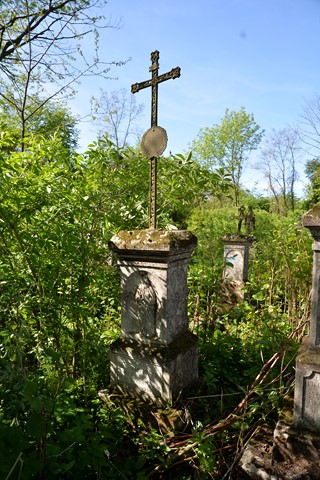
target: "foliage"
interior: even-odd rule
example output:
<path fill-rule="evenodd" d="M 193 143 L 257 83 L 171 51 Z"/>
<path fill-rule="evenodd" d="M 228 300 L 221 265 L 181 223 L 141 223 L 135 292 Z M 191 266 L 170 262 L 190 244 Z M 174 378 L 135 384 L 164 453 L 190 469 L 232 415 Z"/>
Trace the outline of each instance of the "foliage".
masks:
<path fill-rule="evenodd" d="M 1 465 L 0 470 L 2 478 L 10 472 L 9 478 L 29 479 L 34 478 L 58 478 L 62 476 L 66 479 L 81 478 L 120 478 L 133 475 L 142 469 L 144 462 L 127 459 L 124 466 L 120 450 L 129 440 L 130 425 L 125 415 L 119 408 L 104 408 L 95 391 L 91 391 L 84 396 L 81 381 L 39 374 L 32 379 L 28 378 L 15 389 L 15 412 L 14 425 L 10 425 L 7 419 L 13 414 L 12 407 L 8 402 L 1 407 L 2 414 L 0 422 Z M 3 374 L 1 380 L 2 385 L 12 387 L 12 380 Z"/>
<path fill-rule="evenodd" d="M 69 154 L 61 145 L 59 140 L 48 141 L 42 140 L 41 145 L 35 142 L 28 145 L 28 152 L 12 153 L 8 159 L 4 154 L 2 160 L 0 189 L 1 201 L 0 215 L 1 221 L 1 247 L 4 253 L 1 259 L 1 306 L 3 313 L 3 324 L 16 334 L 17 343 L 15 347 L 17 356 L 30 335 L 34 339 L 29 346 L 32 362 L 38 362 L 44 348 L 50 347 L 60 355 L 60 369 L 68 376 L 86 375 L 86 371 L 95 367 L 86 361 L 95 349 L 96 323 L 100 317 L 99 327 L 103 325 L 101 321 L 111 308 L 116 289 L 112 267 L 106 268 L 105 263 L 109 255 L 107 242 L 110 231 L 101 202 L 105 197 L 103 189 L 97 196 L 96 187 L 101 171 L 92 173 L 87 165 L 81 163 L 81 157 Z M 19 356 L 19 366 L 24 369 L 28 364 L 28 351 Z M 87 348 L 80 363 L 79 352 L 85 339 Z M 96 167 L 91 153 L 92 168 Z"/>
<path fill-rule="evenodd" d="M 136 404 L 131 398 L 111 398 L 103 404 L 96 393 L 109 383 L 109 344 L 120 334 L 120 279 L 108 246 L 109 238 L 120 229 L 147 228 L 149 162 L 137 152 L 127 149 L 119 151 L 110 141 L 100 140 L 89 146 L 87 152 L 80 156 L 67 148 L 59 136 L 29 135 L 24 152 L 18 151 L 10 131 L 2 130 L 0 140 L 0 313 L 0 469 L 1 477 L 23 479 L 80 478 L 121 479 L 192 478 L 193 473 L 205 478 L 221 478 L 261 418 L 272 424 L 283 404 L 283 395 L 290 391 L 293 359 L 301 320 L 307 317 L 311 272 L 311 240 L 306 231 L 299 227 L 297 211 L 284 218 L 256 209 L 256 239 L 245 301 L 230 305 L 225 302 L 221 289 L 223 262 L 222 235 L 232 234 L 237 226 L 237 209 L 233 207 L 213 208 L 215 195 L 225 196 L 229 182 L 223 170 L 211 171 L 195 162 L 190 155 L 159 159 L 159 222 L 162 228 L 173 228 L 186 225 L 198 235 L 199 245 L 189 268 L 189 314 L 192 327 L 199 337 L 201 383 L 198 390 L 176 400 L 175 408 L 186 421 L 178 427 L 172 420 L 174 411 Z"/>
<path fill-rule="evenodd" d="M 25 137 L 29 135 L 49 138 L 54 135 L 59 136 L 63 147 L 73 151 L 77 146 L 79 133 L 76 127 L 77 119 L 73 116 L 68 108 L 64 104 L 55 102 L 48 102 L 36 113 L 30 117 L 26 125 L 24 135 Z M 21 130 L 19 127 L 19 119 L 14 108 L 2 101 L 0 104 L 0 111 L 1 115 L 0 128 L 3 131 L 9 132 L 12 140 L 9 151 L 15 146 L 16 150 L 21 148 Z M 26 107 L 25 115 L 28 117 L 28 108 Z"/>
<path fill-rule="evenodd" d="M 103 17 L 97 13 L 99 8 L 106 4 L 105 0 L 98 0 L 93 2 L 85 0 L 21 1 L 10 0 L 0 6 L 1 23 L 0 30 L 0 97 L 6 108 L 11 110 L 18 120 L 22 151 L 25 147 L 24 140 L 28 132 L 32 129 L 33 118 L 39 115 L 44 106 L 54 98 L 71 93 L 75 83 L 83 76 L 98 75 L 106 77 L 112 65 L 120 65 L 124 62 L 118 62 L 104 63 L 99 58 L 99 29 L 108 27 Z M 84 38 L 91 41 L 91 50 L 82 48 Z"/>
<path fill-rule="evenodd" d="M 299 221 L 302 212 L 290 213 L 286 219 L 261 211 L 256 220 L 260 226 L 260 233 L 254 248 L 252 265 L 248 290 L 253 299 L 262 307 L 268 308 L 272 312 L 285 312 L 293 330 L 308 307 L 311 286 L 312 252 L 312 240 L 310 234 L 304 229 Z"/>
<path fill-rule="evenodd" d="M 320 199 L 320 163 L 319 158 L 314 158 L 314 159 L 307 161 L 305 167 L 305 171 L 306 175 L 310 182 L 307 189 L 306 208 L 310 208 L 315 204 L 319 203 Z"/>
<path fill-rule="evenodd" d="M 141 132 L 137 127 L 137 122 L 142 116 L 144 105 L 136 103 L 136 97 L 132 94 L 128 94 L 126 89 L 116 91 L 112 91 L 109 95 L 106 91 L 101 90 L 99 99 L 92 97 L 91 101 L 93 117 L 102 128 L 100 134 L 102 137 L 107 136 L 115 145 L 119 149 L 123 149 L 129 145 L 129 137 L 133 136 L 137 137 Z"/>
<path fill-rule="evenodd" d="M 230 178 L 225 169 L 221 168 L 212 171 L 202 166 L 192 158 L 191 152 L 185 156 L 178 154 L 161 159 L 158 164 L 158 179 L 159 184 L 158 193 L 159 217 L 160 225 L 164 226 L 172 224 L 179 228 L 186 228 L 187 220 L 194 208 L 206 202 L 209 197 L 219 198 L 227 194 L 230 189 Z"/>
<path fill-rule="evenodd" d="M 248 154 L 258 147 L 263 135 L 263 132 L 255 121 L 253 114 L 247 114 L 243 106 L 238 112 L 226 110 L 225 115 L 220 124 L 216 124 L 209 128 L 201 129 L 198 134 L 197 139 L 193 141 L 192 146 L 196 159 L 201 163 L 211 167 L 216 165 L 227 169 L 231 177 L 234 193 L 235 206 L 239 206 L 240 182 L 243 170 L 248 160 Z"/>
<path fill-rule="evenodd" d="M 261 154 L 261 160 L 256 165 L 256 169 L 262 172 L 268 183 L 268 187 L 273 197 L 277 207 L 277 212 L 286 214 L 289 209 L 294 210 L 296 201 L 295 196 L 295 185 L 298 178 L 297 165 L 299 162 L 301 155 L 300 139 L 297 130 L 290 128 L 286 128 L 277 131 L 273 130 L 271 135 L 267 139 Z"/>

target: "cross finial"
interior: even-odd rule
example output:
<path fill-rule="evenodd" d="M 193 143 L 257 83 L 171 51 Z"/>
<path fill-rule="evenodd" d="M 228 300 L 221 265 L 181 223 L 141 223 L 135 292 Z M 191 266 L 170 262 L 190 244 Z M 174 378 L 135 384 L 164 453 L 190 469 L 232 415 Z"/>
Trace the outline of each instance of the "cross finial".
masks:
<path fill-rule="evenodd" d="M 159 51 L 155 50 L 157 51 L 152 52 L 151 55 L 151 61 L 152 65 L 149 67 L 149 71 L 151 72 L 159 68 L 159 62 L 158 64 L 159 56 Z"/>

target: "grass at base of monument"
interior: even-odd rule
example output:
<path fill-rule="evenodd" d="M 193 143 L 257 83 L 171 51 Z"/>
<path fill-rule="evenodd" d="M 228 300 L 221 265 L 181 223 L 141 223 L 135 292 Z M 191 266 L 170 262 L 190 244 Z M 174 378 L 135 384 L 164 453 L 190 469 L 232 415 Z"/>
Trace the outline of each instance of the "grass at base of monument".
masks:
<path fill-rule="evenodd" d="M 256 310 L 256 318 L 249 314 L 235 323 L 234 318 L 228 322 L 224 317 L 224 328 L 215 330 L 210 336 L 200 337 L 199 341 L 200 357 L 200 381 L 197 387 L 175 402 L 174 408 L 146 408 L 131 399 L 125 400 L 122 410 L 126 412 L 126 418 L 132 433 L 130 439 L 137 449 L 133 450 L 140 460 L 142 455 L 146 462 L 141 465 L 140 476 L 135 477 L 136 473 L 119 470 L 128 478 L 177 479 L 210 478 L 221 479 L 227 473 L 231 475 L 234 466 L 245 444 L 254 432 L 263 422 L 273 427 L 287 397 L 292 394 L 293 362 L 297 349 L 298 339 L 305 325 L 304 319 L 295 331 L 290 331 L 290 324 L 282 320 L 275 329 L 273 322 Z M 108 408 L 120 404 L 112 402 Z M 244 304 L 244 311 L 250 309 Z M 180 422 L 175 421 L 180 414 Z M 120 474 L 114 478 L 122 478 Z"/>
<path fill-rule="evenodd" d="M 96 392 L 107 384 L 108 364 L 105 360 L 105 337 L 102 336 L 101 355 L 95 350 L 97 369 L 96 375 L 85 379 L 65 377 L 61 369 L 60 358 L 48 349 L 37 369 L 30 366 L 21 370 L 2 358 L 0 433 L 0 476 L 6 479 L 49 479 L 62 478 L 66 480 L 75 478 L 100 479 L 179 479 L 208 478 L 221 479 L 228 470 L 232 471 L 235 461 L 249 438 L 262 421 L 274 426 L 287 395 L 292 394 L 293 362 L 301 334 L 305 327 L 305 318 L 294 331 L 283 314 L 243 302 L 237 309 L 215 318 L 215 326 L 202 330 L 195 324 L 199 334 L 200 382 L 195 389 L 176 401 L 173 409 L 153 408 L 144 404 L 138 406 L 143 414 L 137 414 L 137 406 L 128 398 L 122 404 L 115 401 L 103 405 Z M 118 334 L 108 330 L 109 342 Z M 177 411 L 184 421 L 176 424 Z"/>
<path fill-rule="evenodd" d="M 190 479 L 195 477 L 220 479 L 233 465 L 244 444 L 261 421 L 275 422 L 285 396 L 291 389 L 293 359 L 299 334 L 296 330 L 301 319 L 306 318 L 311 275 L 311 242 L 304 232 L 295 227 L 297 216 L 280 217 L 257 210 L 257 241 L 253 248 L 255 256 L 250 266 L 250 283 L 246 285 L 249 301 L 232 304 L 221 302 L 222 253 L 220 236 L 232 228 L 237 209 L 212 211 L 207 209 L 196 213 L 192 229 L 199 238 L 199 245 L 189 271 L 189 316 L 192 327 L 199 337 L 200 387 L 175 403 L 176 410 L 184 414 L 189 423 L 178 428 L 170 413 L 151 409 L 152 423 L 146 423 L 142 417 L 136 418 L 130 410 L 114 403 L 104 406 L 96 393 L 108 384 L 108 344 L 119 335 L 120 282 L 112 266 L 106 267 L 107 249 L 106 242 L 97 242 L 100 230 L 94 234 L 99 213 L 101 232 L 107 227 L 104 213 L 99 207 L 102 198 L 94 193 L 96 182 L 92 182 L 93 198 L 97 198 L 97 208 L 84 209 L 87 196 L 87 183 L 75 189 L 77 170 L 72 174 L 67 170 L 68 183 L 60 185 L 58 170 L 53 188 L 35 178 L 33 198 L 28 184 L 10 190 L 17 204 L 13 211 L 27 212 L 19 232 L 9 220 L 10 237 L 2 239 L 7 280 L 1 280 L 0 406 L 0 477 L 7 480 L 50 479 L 132 479 L 161 478 Z M 39 223 L 33 207 L 45 195 L 50 198 L 55 194 L 57 209 L 42 208 L 43 223 Z M 29 196 L 32 201 L 28 209 L 21 210 L 21 205 Z M 76 207 L 69 220 L 67 214 L 71 200 Z M 91 173 L 104 166 L 97 160 Z M 163 415 L 167 418 L 170 426 L 164 429 Z M 47 167 L 60 169 L 56 160 Z M 105 205 L 116 194 L 104 198 Z M 62 244 L 60 240 L 62 227 L 65 233 Z M 25 192 L 23 202 L 17 197 Z M 34 168 L 40 165 L 34 157 Z M 126 168 L 118 174 L 127 175 Z M 122 210 L 113 214 L 118 218 Z M 62 203 L 64 192 L 68 194 Z"/>
<path fill-rule="evenodd" d="M 291 325 L 279 325 L 276 330 L 260 316 L 253 323 L 246 318 L 236 324 L 225 323 L 225 329 L 213 332 L 210 338 L 206 337 L 205 341 L 200 341 L 200 362 L 203 384 L 198 394 L 190 398 L 189 408 L 193 419 L 193 428 L 189 436 L 180 441 L 177 435 L 167 443 L 174 451 L 172 454 L 173 464 L 187 462 L 192 469 L 200 474 L 200 478 L 223 478 L 227 471 L 231 472 L 245 444 L 259 425 L 263 422 L 273 426 L 277 420 L 286 398 L 292 394 L 293 368 L 299 336 L 305 325 L 304 319 L 294 332 L 288 333 Z M 259 322 L 260 332 L 257 328 Z"/>
<path fill-rule="evenodd" d="M 174 409 L 156 408 L 142 404 L 138 407 L 142 413 L 137 415 L 137 404 L 128 398 L 123 404 L 113 401 L 104 405 L 97 396 L 101 374 L 90 380 L 68 378 L 52 366 L 60 361 L 52 352 L 42 359 L 43 364 L 34 369 L 30 365 L 28 369 L 10 368 L 10 362 L 3 359 L 1 379 L 2 395 L 0 421 L 0 475 L 6 479 L 49 479 L 62 478 L 66 480 L 75 478 L 100 479 L 147 479 L 168 478 L 182 479 L 203 478 L 220 479 L 230 469 L 246 441 L 262 421 L 273 425 L 291 388 L 293 360 L 296 350 L 299 331 L 293 332 L 284 318 L 272 318 L 265 311 L 256 309 L 244 302 L 239 308 L 243 313 L 240 319 L 230 313 L 222 318 L 220 327 L 199 336 L 200 370 L 200 382 L 196 389 L 176 401 Z M 100 365 L 105 373 L 108 369 L 108 364 Z M 177 415 L 184 418 L 177 424 Z"/>

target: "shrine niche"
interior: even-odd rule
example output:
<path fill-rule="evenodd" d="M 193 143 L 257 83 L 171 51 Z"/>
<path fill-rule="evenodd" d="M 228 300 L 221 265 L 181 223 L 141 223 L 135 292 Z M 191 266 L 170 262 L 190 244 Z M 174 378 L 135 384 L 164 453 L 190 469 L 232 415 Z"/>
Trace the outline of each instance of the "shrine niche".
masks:
<path fill-rule="evenodd" d="M 155 280 L 152 281 L 152 276 L 145 271 L 136 271 L 128 277 L 123 287 L 123 299 L 122 326 L 123 334 L 131 336 L 138 334 L 147 338 L 155 338 L 157 335 L 157 312 L 159 302 L 157 298 L 156 291 L 154 286 Z"/>

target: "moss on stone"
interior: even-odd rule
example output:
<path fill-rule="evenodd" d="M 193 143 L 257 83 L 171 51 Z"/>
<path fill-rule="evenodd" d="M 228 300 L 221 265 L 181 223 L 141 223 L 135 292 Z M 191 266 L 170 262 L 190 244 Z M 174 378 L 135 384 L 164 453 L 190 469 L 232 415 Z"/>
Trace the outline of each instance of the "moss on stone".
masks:
<path fill-rule="evenodd" d="M 318 204 L 313 207 L 305 214 L 302 217 L 302 222 L 305 227 L 314 226 L 320 226 L 320 204 Z"/>
<path fill-rule="evenodd" d="M 113 250 L 144 250 L 167 251 L 188 248 L 194 248 L 197 244 L 197 238 L 191 232 L 184 230 L 179 230 L 169 231 L 153 229 L 149 229 L 145 230 L 137 230 L 121 231 L 112 237 L 109 243 L 109 247 Z"/>
<path fill-rule="evenodd" d="M 307 349 L 298 354 L 296 361 L 305 365 L 309 365 L 320 366 L 320 352 L 318 352 L 311 350 Z"/>

